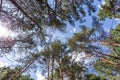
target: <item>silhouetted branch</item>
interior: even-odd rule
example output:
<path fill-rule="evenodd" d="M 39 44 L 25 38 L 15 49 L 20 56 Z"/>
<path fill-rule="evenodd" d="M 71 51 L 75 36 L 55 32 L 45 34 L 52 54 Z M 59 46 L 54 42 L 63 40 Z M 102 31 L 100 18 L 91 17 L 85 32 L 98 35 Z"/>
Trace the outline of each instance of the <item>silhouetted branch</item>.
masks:
<path fill-rule="evenodd" d="M 26 13 L 21 7 L 20 5 L 19 7 L 19 3 L 18 5 L 15 0 L 8 0 L 18 9 L 28 18 L 32 21 L 38 26 L 39 26 L 38 22 L 37 22 Z M 41 29 L 42 31 L 42 27 L 40 27 Z"/>

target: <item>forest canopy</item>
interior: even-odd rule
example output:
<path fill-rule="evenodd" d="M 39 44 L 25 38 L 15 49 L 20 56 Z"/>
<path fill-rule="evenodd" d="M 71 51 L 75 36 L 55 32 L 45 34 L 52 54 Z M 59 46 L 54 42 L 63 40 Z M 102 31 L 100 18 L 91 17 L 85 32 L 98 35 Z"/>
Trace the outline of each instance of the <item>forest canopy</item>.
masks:
<path fill-rule="evenodd" d="M 120 78 L 120 49 L 120 1 L 118 0 L 0 0 L 0 51 L 1 63 L 8 63 L 7 68 L 6 66 L 0 67 L 0 80 L 41 80 L 43 79 L 36 77 L 36 75 L 39 71 L 39 75 L 43 76 L 44 78 L 43 80 L 119 80 Z"/>

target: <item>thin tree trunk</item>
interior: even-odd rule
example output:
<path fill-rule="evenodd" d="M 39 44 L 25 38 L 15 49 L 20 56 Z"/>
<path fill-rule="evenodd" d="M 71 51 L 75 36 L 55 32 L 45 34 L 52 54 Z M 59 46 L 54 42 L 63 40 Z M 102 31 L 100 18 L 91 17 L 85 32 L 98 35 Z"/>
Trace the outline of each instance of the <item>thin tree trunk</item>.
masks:
<path fill-rule="evenodd" d="M 59 80 L 63 80 L 62 70 L 61 65 L 61 56 L 58 56 L 57 58 L 58 66 L 59 64 L 58 68 L 59 72 L 59 77 L 58 75 Z"/>
<path fill-rule="evenodd" d="M 19 70 L 17 70 L 15 74 L 14 74 L 7 80 L 16 80 L 25 70 L 26 72 L 26 68 L 27 70 L 31 64 L 35 61 L 35 59 L 31 59 L 24 67 Z"/>
<path fill-rule="evenodd" d="M 54 64 L 54 56 L 52 60 L 52 65 L 51 76 L 51 80 L 53 80 L 53 76 Z"/>
<path fill-rule="evenodd" d="M 2 9 L 3 0 L 1 0 L 0 3 L 0 13 Z"/>
<path fill-rule="evenodd" d="M 50 61 L 48 61 L 48 79 L 46 80 L 49 80 L 49 73 L 50 65 L 49 67 Z"/>
<path fill-rule="evenodd" d="M 34 61 L 38 59 L 40 55 L 37 55 L 37 57 L 34 56 L 33 58 L 29 60 L 27 64 L 19 70 L 15 72 L 16 73 L 12 75 L 14 76 L 12 76 L 7 80 L 16 80 L 21 74 L 27 70 Z"/>
<path fill-rule="evenodd" d="M 59 74 L 60 80 L 63 80 L 63 78 L 61 66 L 61 60 L 59 58 Z"/>

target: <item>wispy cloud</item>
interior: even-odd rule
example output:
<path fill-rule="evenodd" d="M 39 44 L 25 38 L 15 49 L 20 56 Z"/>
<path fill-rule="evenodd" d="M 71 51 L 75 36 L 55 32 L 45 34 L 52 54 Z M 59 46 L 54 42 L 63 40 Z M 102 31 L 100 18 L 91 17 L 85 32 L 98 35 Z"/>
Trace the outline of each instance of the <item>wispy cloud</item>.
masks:
<path fill-rule="evenodd" d="M 36 72 L 37 80 L 45 80 L 45 77 L 41 75 L 42 74 L 38 71 Z"/>

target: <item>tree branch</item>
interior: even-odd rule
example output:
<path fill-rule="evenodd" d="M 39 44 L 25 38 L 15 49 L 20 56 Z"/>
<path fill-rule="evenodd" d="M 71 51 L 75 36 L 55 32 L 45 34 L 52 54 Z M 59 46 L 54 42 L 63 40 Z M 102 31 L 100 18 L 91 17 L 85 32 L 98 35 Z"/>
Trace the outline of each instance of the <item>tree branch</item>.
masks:
<path fill-rule="evenodd" d="M 112 46 L 116 46 L 120 47 L 120 44 L 107 42 L 99 42 L 100 44 L 105 45 Z"/>
<path fill-rule="evenodd" d="M 0 3 L 0 13 L 2 9 L 2 6 L 3 0 L 1 0 Z"/>
<path fill-rule="evenodd" d="M 104 63 L 105 62 L 109 63 L 113 65 L 117 65 L 115 66 L 120 67 L 120 64 L 109 60 L 103 57 L 100 57 L 101 61 L 102 59 Z"/>
<path fill-rule="evenodd" d="M 19 6 L 16 2 L 15 0 L 8 0 L 18 9 L 28 18 L 32 21 L 37 25 L 39 26 L 39 24 L 32 18 Z M 40 27 L 41 29 L 42 31 L 42 27 Z"/>

